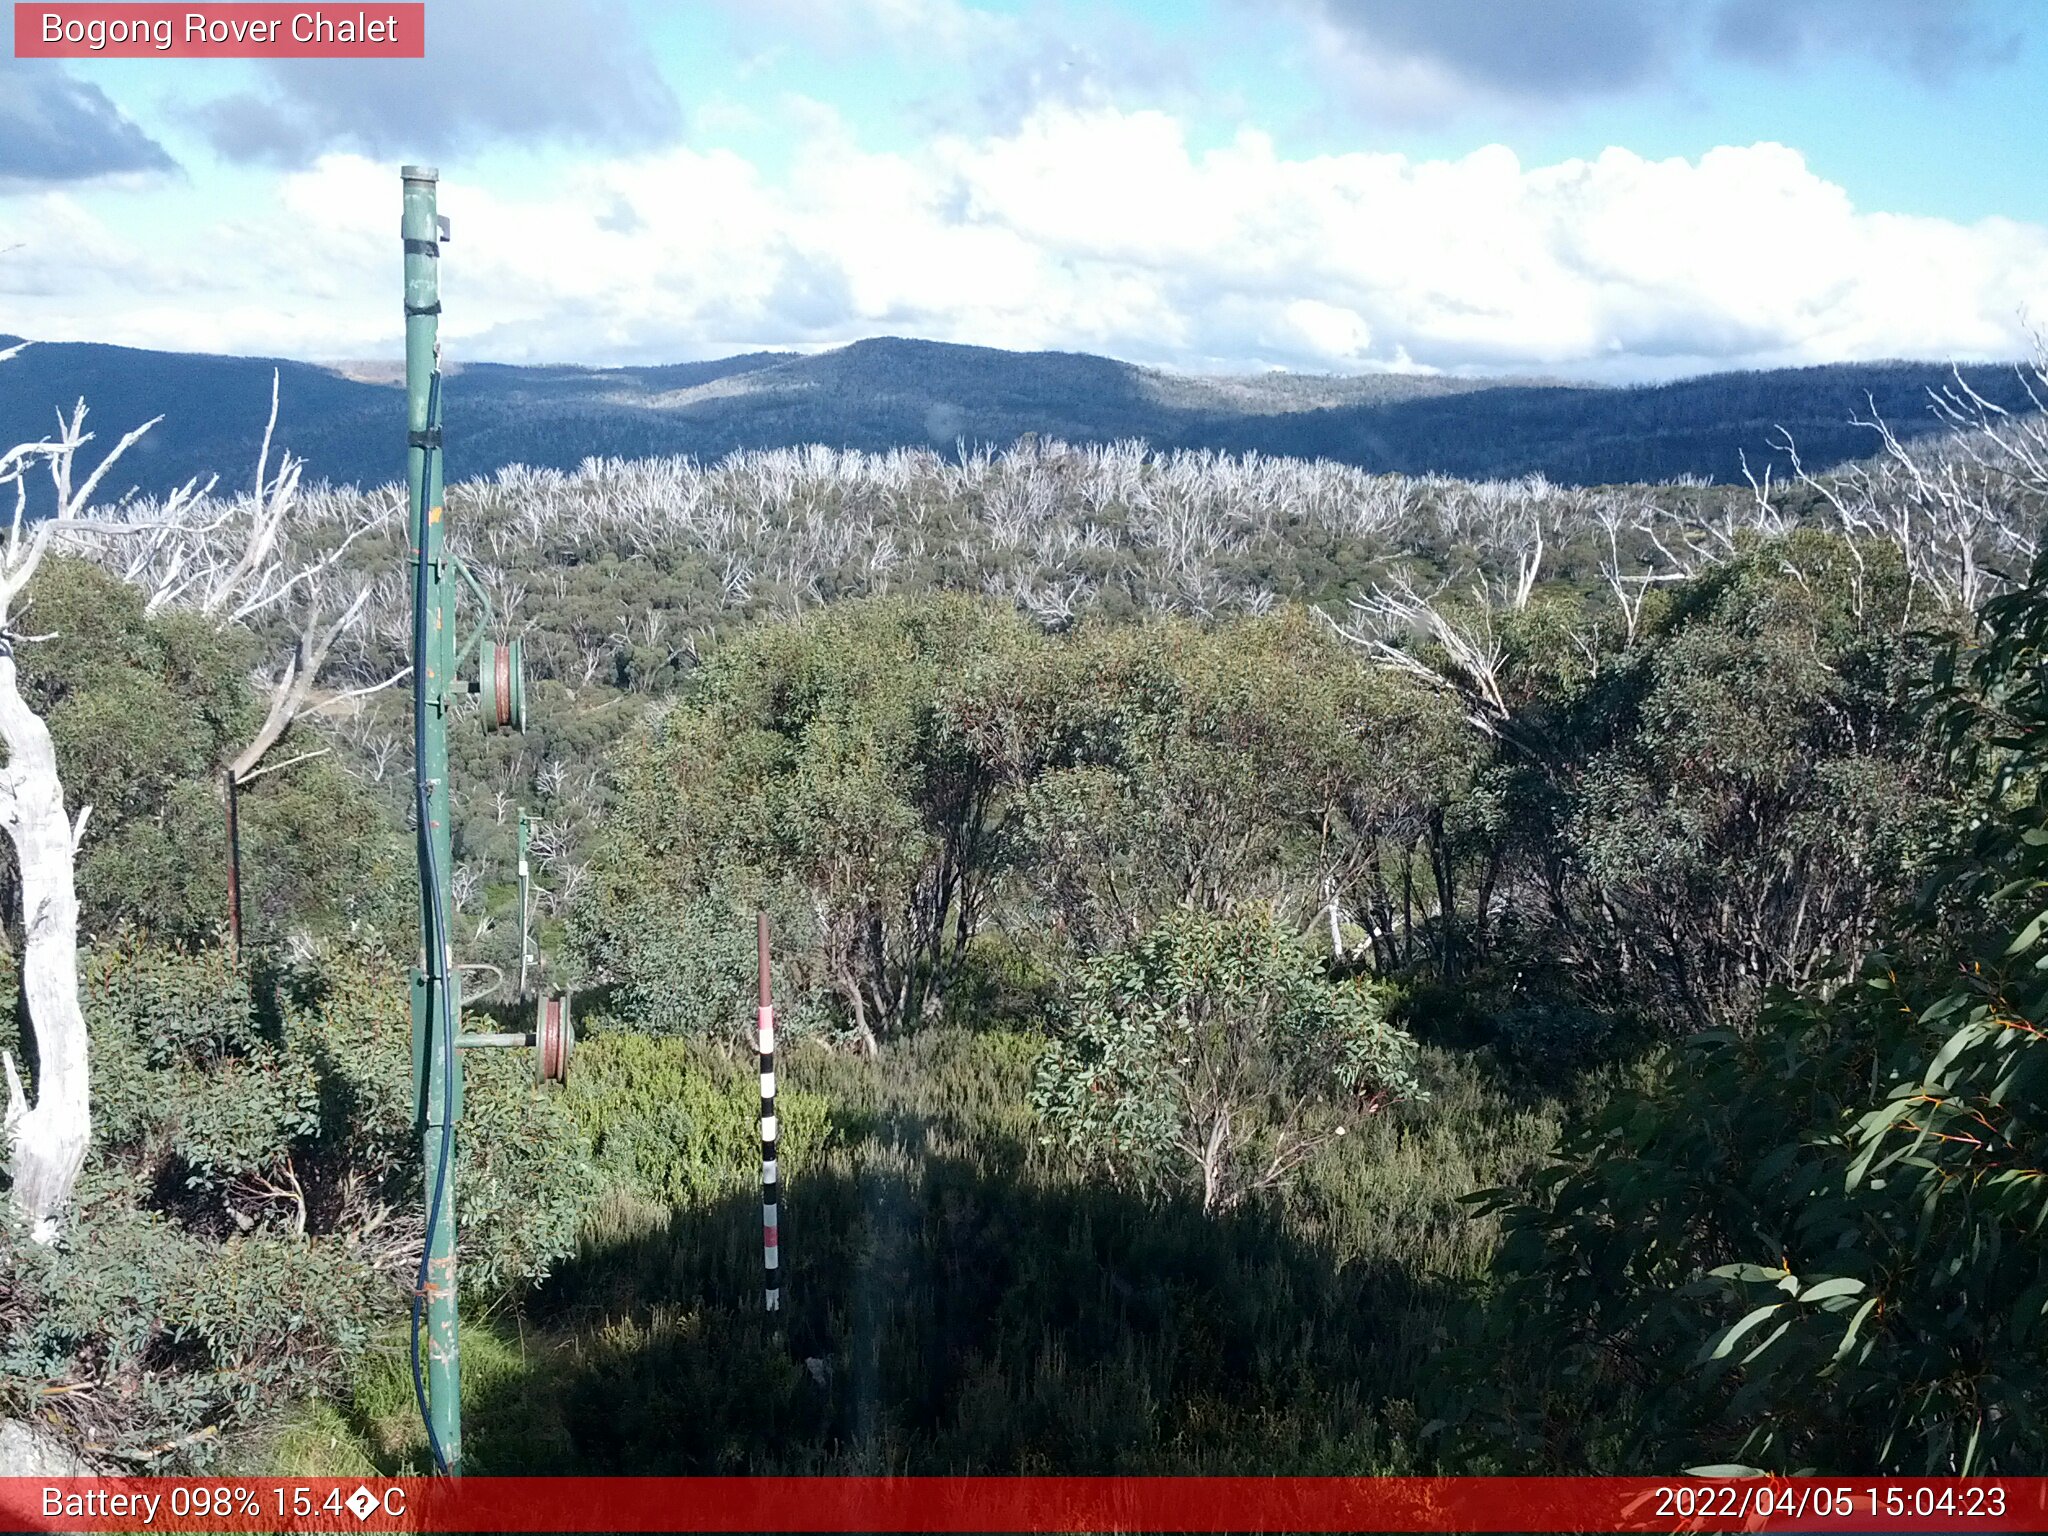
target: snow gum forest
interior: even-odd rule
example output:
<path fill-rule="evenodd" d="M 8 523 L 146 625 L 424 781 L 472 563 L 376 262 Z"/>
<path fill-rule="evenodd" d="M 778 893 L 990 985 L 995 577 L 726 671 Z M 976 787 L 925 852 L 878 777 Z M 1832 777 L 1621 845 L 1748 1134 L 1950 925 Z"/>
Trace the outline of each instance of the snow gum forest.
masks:
<path fill-rule="evenodd" d="M 1597 486 L 1382 476 L 1321 461 L 1024 439 L 1002 452 L 780 450 L 507 470 L 450 488 L 446 526 L 528 666 L 528 730 L 500 736 L 454 722 L 454 895 L 472 1030 L 520 1028 L 518 827 L 525 811 L 544 979 L 573 993 L 582 1037 L 567 1086 L 542 1086 L 515 1052 L 470 1052 L 459 1170 L 467 1470 L 486 1472 L 1615 1473 L 1732 1465 L 1786 1472 L 2037 1472 L 2048 1459 L 2048 684 L 2048 428 L 1955 377 L 1932 434 L 1867 422 L 1864 458 L 1820 471 L 1782 440 L 1744 482 Z M 0 1413 L 95 1468 L 364 1475 L 426 1468 L 406 1356 L 407 1297 L 423 1239 L 406 980 L 417 943 L 404 492 L 309 484 L 279 418 L 259 460 L 151 500 L 106 495 L 140 423 L 77 412 L 0 460 L 10 531 L 0 549 L 0 902 L 11 1196 L 0 1275 Z M 762 1314 L 754 913 L 769 915 L 780 1020 L 783 1311 Z"/>

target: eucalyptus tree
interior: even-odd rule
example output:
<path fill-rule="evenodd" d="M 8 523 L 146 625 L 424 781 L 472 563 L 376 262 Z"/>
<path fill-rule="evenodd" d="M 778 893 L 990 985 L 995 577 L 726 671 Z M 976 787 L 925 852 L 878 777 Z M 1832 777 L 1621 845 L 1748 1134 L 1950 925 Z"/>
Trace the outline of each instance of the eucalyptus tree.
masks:
<path fill-rule="evenodd" d="M 2048 694 L 2037 659 L 2048 640 L 2048 564 L 2037 557 L 2025 582 L 1979 610 L 1980 627 L 1940 648 L 1918 680 L 1954 802 L 1922 835 L 1929 854 L 1920 898 L 1863 936 L 1864 964 L 1850 975 L 1792 975 L 1749 1032 L 1704 1031 L 1643 1078 L 1570 1125 L 1554 1164 L 1485 1204 L 1503 1220 L 1498 1297 L 1487 1347 L 1444 1416 L 1499 1454 L 1623 1473 L 1687 1466 L 1955 1476 L 2031 1471 L 2048 1453 L 2048 1251 L 2042 1166 L 2048 1152 L 2048 797 Z M 1528 1368 L 1502 1376 L 1498 1350 L 1511 1351 Z M 1904 587 L 1904 556 L 1893 550 L 1894 584 Z"/>
<path fill-rule="evenodd" d="M 1091 624 L 981 670 L 948 697 L 958 727 L 1007 785 L 1008 885 L 1032 920 L 1042 916 L 1068 956 L 1090 955 L 1131 943 L 1170 912 L 1270 911 L 1300 932 L 1319 915 L 1332 924 L 1341 950 L 1345 909 L 1367 916 L 1374 945 L 1389 963 L 1414 933 L 1413 859 L 1431 824 L 1466 787 L 1478 753 L 1452 708 L 1428 691 L 1367 666 L 1301 609 L 1204 626 L 1168 617 L 1133 625 Z M 1397 934 L 1396 909 L 1411 921 Z"/>
<path fill-rule="evenodd" d="M 941 702 L 958 677 L 1032 638 L 1027 625 L 1006 609 L 958 598 L 846 603 L 744 633 L 713 654 L 686 694 L 630 738 L 615 761 L 613 810 L 600 837 L 574 927 L 586 965 L 646 1004 L 671 987 L 675 927 L 705 902 L 769 905 L 810 1002 L 836 1005 L 853 1039 L 865 1050 L 941 1008 L 987 912 L 997 852 L 992 807 L 998 780 L 952 723 Z"/>
<path fill-rule="evenodd" d="M 1910 889 L 1943 792 L 1909 700 L 1910 677 L 1925 657 L 1910 620 L 1911 581 L 1896 550 L 1809 531 L 1767 544 L 1677 594 L 1678 607 L 1590 701 L 1585 761 L 1571 781 L 1565 839 L 1572 852 L 1564 943 L 1582 974 L 1658 1013 L 1670 1028 L 1748 1026 L 1771 987 L 1812 984 L 1831 969 L 1854 969 Z"/>

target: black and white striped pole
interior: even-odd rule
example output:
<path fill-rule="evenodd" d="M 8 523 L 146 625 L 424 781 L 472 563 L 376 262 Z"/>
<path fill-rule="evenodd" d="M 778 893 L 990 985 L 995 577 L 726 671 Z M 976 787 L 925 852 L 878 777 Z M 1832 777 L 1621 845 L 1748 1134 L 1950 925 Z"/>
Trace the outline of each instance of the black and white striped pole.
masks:
<path fill-rule="evenodd" d="M 766 1312 L 778 1312 L 780 1299 L 779 1262 L 779 1174 L 777 1147 L 774 1010 L 771 995 L 768 918 L 763 912 L 758 915 L 759 999 L 757 1017 L 761 1105 L 763 1240 L 765 1282 L 764 1299 Z"/>

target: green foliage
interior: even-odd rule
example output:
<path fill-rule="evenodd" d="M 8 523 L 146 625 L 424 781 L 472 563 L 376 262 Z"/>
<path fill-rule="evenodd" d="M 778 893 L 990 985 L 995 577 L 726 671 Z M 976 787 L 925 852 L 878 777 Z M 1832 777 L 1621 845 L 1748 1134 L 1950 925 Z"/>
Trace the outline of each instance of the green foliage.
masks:
<path fill-rule="evenodd" d="M 687 699 L 629 742 L 616 767 L 617 799 L 573 930 L 587 966 L 626 983 L 620 1001 L 629 1008 L 695 979 L 676 969 L 679 924 L 701 919 L 707 897 L 764 903 L 777 917 L 778 953 L 788 957 L 797 1016 L 830 998 L 862 1041 L 936 1011 L 958 971 L 992 870 L 988 812 L 994 777 L 948 726 L 939 699 L 958 671 L 1026 638 L 1015 616 L 987 605 L 947 598 L 915 604 L 880 600 L 831 608 L 794 623 L 751 631 L 717 654 Z"/>
<path fill-rule="evenodd" d="M 831 1008 L 857 1037 L 935 1015 L 967 974 L 975 936 L 997 912 L 1045 927 L 1061 963 L 1142 934 L 1161 914 L 1186 905 L 1213 912 L 1277 901 L 1300 922 L 1333 893 L 1369 878 L 1381 886 L 1404 827 L 1435 815 L 1470 781 L 1476 749 L 1447 703 L 1372 668 L 1300 611 L 1211 630 L 1177 621 L 1039 637 L 994 606 L 931 598 L 841 605 L 796 623 L 750 630 L 713 656 L 689 696 L 628 741 L 615 766 L 615 803 L 571 927 L 585 968 L 615 984 L 620 1015 L 645 1028 L 702 1033 L 745 1009 L 737 916 L 751 900 L 768 904 L 798 1021 Z"/>
<path fill-rule="evenodd" d="M 1926 899 L 1856 984 L 1781 996 L 1749 1037 L 1714 1031 L 1690 1043 L 1651 1084 L 1617 1099 L 1568 1133 L 1559 1161 L 1522 1193 L 1489 1196 L 1507 1229 L 1495 1348 L 1539 1337 L 1552 1363 L 1494 1427 L 1521 1455 L 1556 1455 L 1558 1435 L 1612 1470 L 1701 1462 L 1792 1469 L 1973 1474 L 2031 1469 L 2048 1451 L 2039 1383 L 2048 1360 L 2048 1252 L 2041 1167 L 2048 1154 L 2048 1054 L 2044 1048 L 2048 851 L 2048 701 L 2037 660 L 2048 631 L 2048 562 L 2023 590 L 1989 604 L 1969 664 L 1938 669 L 1937 724 L 1979 786 Z M 1619 1405 L 1590 1430 L 1565 1428 L 1589 1398 Z"/>
<path fill-rule="evenodd" d="M 907 1036 L 878 1061 L 812 1046 L 789 1061 L 785 1078 L 831 1104 L 833 1137 L 784 1182 L 783 1311 L 771 1320 L 760 1312 L 759 1197 L 748 1187 L 634 1213 L 622 1203 L 525 1309 L 516 1370 L 467 1394 L 466 1433 L 474 1471 L 620 1473 L 1326 1473 L 1424 1471 L 1412 1402 L 1435 1370 L 1451 1287 L 1484 1270 L 1492 1228 L 1465 1218 L 1456 1198 L 1474 1183 L 1510 1178 L 1550 1144 L 1555 1108 L 1509 1097 L 1470 1063 L 1435 1055 L 1427 1065 L 1438 1099 L 1365 1118 L 1278 1197 L 1213 1216 L 1177 1193 L 1149 1199 L 1107 1186 L 1076 1160 L 1045 1150 L 1026 1097 L 1044 1043 L 1034 1035 L 940 1024 Z"/>
<path fill-rule="evenodd" d="M 265 776 L 240 792 L 239 805 L 244 862 L 243 880 L 245 944 L 275 951 L 291 938 L 353 938 L 395 958 L 409 953 L 418 922 L 416 874 L 411 844 L 373 797 L 331 761 L 323 757 Z M 291 756 L 289 745 L 278 755 Z"/>
<path fill-rule="evenodd" d="M 579 1044 L 567 1103 L 593 1146 L 598 1169 L 644 1199 L 671 1205 L 698 1203 L 758 1183 L 760 1170 L 759 1089 L 752 1057 L 740 1064 L 729 1054 L 696 1042 L 609 1032 Z M 777 1098 L 778 1156 L 788 1178 L 800 1177 L 831 1141 L 829 1105 L 817 1093 L 787 1086 L 787 1060 Z"/>
<path fill-rule="evenodd" d="M 205 1459 L 219 1448 L 211 1439 L 195 1440 L 167 1463 L 155 1448 L 187 1437 L 206 1424 L 227 1425 L 274 1407 L 284 1394 L 309 1392 L 336 1382 L 347 1353 L 360 1345 L 370 1322 L 390 1307 L 389 1289 L 335 1236 L 301 1240 L 266 1231 L 215 1243 L 161 1213 L 137 1207 L 127 1193 L 90 1178 L 81 1190 L 71 1237 L 52 1249 L 10 1231 L 0 1293 L 0 1322 L 5 1328 L 0 1387 L 11 1412 L 43 1415 L 53 1409 L 70 1418 L 82 1442 L 130 1463 L 155 1469 Z"/>
<path fill-rule="evenodd" d="M 1560 939 L 1583 976 L 1611 1002 L 1652 1010 L 1693 1027 L 1746 1024 L 1770 986 L 1812 984 L 1830 965 L 1854 968 L 1910 886 L 1913 858 L 1932 834 L 1940 786 L 1929 770 L 1907 694 L 1922 648 L 1908 631 L 1912 596 L 1898 551 L 1805 532 L 1760 547 L 1678 592 L 1657 631 L 1575 706 L 1554 745 L 1571 785 L 1555 837 L 1580 887 L 1566 896 Z"/>
<path fill-rule="evenodd" d="M 459 1272 L 466 1289 L 489 1297 L 522 1280 L 541 1278 L 573 1249 L 582 1214 L 595 1192 L 589 1145 L 559 1093 L 535 1083 L 531 1059 L 525 1052 L 467 1051 L 455 1195 L 460 1216 Z M 374 1218 L 378 1206 L 415 1205 L 423 1199 L 412 1100 L 410 999 L 405 979 L 362 946 L 332 945 L 303 960 L 282 991 L 283 1034 L 293 1052 L 316 1066 L 322 1086 L 321 1136 L 325 1144 L 346 1153 L 354 1200 Z"/>
<path fill-rule="evenodd" d="M 1376 1113 L 1390 1101 L 1424 1097 L 1413 1071 L 1414 1042 L 1386 1021 L 1380 998 L 1361 981 L 1329 982 L 1305 950 L 1260 918 L 1223 920 L 1187 915 L 1167 919 L 1132 947 L 1089 961 L 1081 970 L 1066 1026 L 1048 1048 L 1034 1084 L 1032 1103 L 1058 1143 L 1145 1186 L 1191 1186 L 1206 1211 L 1228 1211 L 1249 1195 L 1281 1187 L 1307 1160 L 1350 1132 L 1344 1121 Z"/>
<path fill-rule="evenodd" d="M 599 1187 L 587 1138 L 557 1092 L 536 1083 L 527 1053 L 472 1051 L 466 1063 L 455 1194 L 460 1214 L 460 1272 L 465 1290 L 482 1299 L 498 1295 L 524 1281 L 544 1279 L 556 1264 L 574 1252 L 584 1216 Z"/>
<path fill-rule="evenodd" d="M 79 982 L 90 1035 L 95 1081 L 96 1137 L 102 1148 L 124 1150 L 136 1175 L 153 1179 L 168 1171 L 192 1189 L 221 1190 L 237 1180 L 262 1177 L 281 1168 L 295 1144 L 314 1135 L 319 1125 L 319 1088 L 314 1064 L 265 1037 L 256 1019 L 248 976 L 220 949 L 184 955 L 125 936 L 87 955 Z"/>
<path fill-rule="evenodd" d="M 22 692 L 49 725 L 71 811 L 91 806 L 77 867 L 82 930 L 109 936 L 125 924 L 182 944 L 215 938 L 227 920 L 227 856 L 223 768 L 257 730 L 263 711 L 248 681 L 254 642 L 186 612 L 148 616 L 139 589 L 82 560 L 52 557 L 39 569 L 33 591 L 37 626 L 52 637 L 19 649 Z M 324 756 L 257 779 L 241 795 L 245 929 L 253 944 L 276 949 L 295 933 L 363 932 L 402 948 L 410 911 L 403 836 L 356 781 Z M 0 908 L 11 931 L 18 926 L 18 887 L 11 848 L 0 847 Z"/>
<path fill-rule="evenodd" d="M 756 933 L 741 909 L 711 893 L 683 900 L 678 908 L 663 913 L 654 899 L 636 898 L 624 914 L 609 914 L 601 931 L 588 933 L 588 956 L 603 952 L 603 971 L 613 979 L 608 1007 L 641 1031 L 701 1040 L 732 1040 L 751 1028 L 758 999 Z M 802 1019 L 803 1008 L 784 1005 L 794 1022 Z M 800 1026 L 785 1033 L 801 1034 Z"/>
<path fill-rule="evenodd" d="M 1633 1031 L 1610 1014 L 1555 997 L 1492 1005 L 1491 1034 L 1503 1057 L 1521 1069 L 1553 1080 L 1566 1079 L 1616 1057 Z"/>
<path fill-rule="evenodd" d="M 1017 650 L 968 681 L 950 705 L 964 735 L 1010 786 L 1016 879 L 1083 955 L 1128 942 L 1177 907 L 1216 912 L 1272 902 L 1298 919 L 1381 864 L 1385 834 L 1455 794 L 1471 772 L 1475 746 L 1449 706 L 1407 682 L 1374 669 L 1305 612 L 1207 628 L 1174 619 L 1121 627 L 1089 625 L 1063 640 Z"/>
<path fill-rule="evenodd" d="M 1379 974 L 1507 978 L 1498 1006 L 1547 1009 L 1549 1019 L 1645 1018 L 1674 1034 L 1709 1023 L 1747 1028 L 1769 986 L 1813 982 L 1830 963 L 1854 964 L 1901 903 L 1940 807 L 1941 784 L 1906 700 L 1926 647 L 1911 631 L 1912 590 L 1896 548 L 1808 531 L 1756 541 L 1620 621 L 1612 606 L 1558 581 L 1516 607 L 1445 594 L 1442 621 L 1498 660 L 1489 680 L 1466 675 L 1440 644 L 1413 646 L 1414 672 L 1388 671 L 1303 609 L 1204 624 L 1164 617 L 1033 635 L 994 606 L 930 597 L 862 601 L 743 631 L 713 652 L 683 697 L 621 751 L 611 813 L 573 924 L 584 969 L 617 983 L 626 1013 L 656 1028 L 702 1029 L 693 999 L 729 1007 L 729 981 L 688 969 L 728 907 L 771 907 L 799 1019 L 833 1015 L 859 1037 L 938 1013 L 964 976 L 966 947 L 989 926 L 1024 934 L 1054 970 L 1133 939 L 1168 911 L 1270 907 L 1302 930 L 1330 913 Z"/>
<path fill-rule="evenodd" d="M 343 1380 L 356 1352 L 401 1314 L 418 1228 L 397 1214 L 421 1202 L 410 1085 L 410 1009 L 405 984 L 371 946 L 319 949 L 286 976 L 249 972 L 218 948 L 184 952 L 128 933 L 86 952 L 81 983 L 94 1071 L 95 1134 L 87 1176 L 64 1242 L 52 1253 L 11 1232 L 0 1294 L 0 1390 L 23 1404 L 47 1398 L 72 1414 L 79 1437 L 127 1454 L 184 1439 L 206 1423 L 233 1429 Z M 463 1282 L 478 1299 L 539 1276 L 572 1250 L 595 1183 L 586 1140 L 558 1096 L 534 1085 L 530 1063 L 503 1055 L 469 1062 L 459 1179 Z M 202 1461 L 220 1448 L 206 1438 L 172 1454 Z"/>
<path fill-rule="evenodd" d="M 209 934 L 226 917 L 225 836 L 219 774 L 228 743 L 252 735 L 261 717 L 246 678 L 252 659 L 243 642 L 188 614 L 146 619 L 140 590 L 83 560 L 46 560 L 34 585 L 36 626 L 53 637 L 20 650 L 23 695 L 49 725 L 69 807 L 93 806 L 77 871 L 84 926 L 105 931 L 125 917 L 180 936 Z M 14 891 L 11 849 L 7 858 L 9 899 Z"/>

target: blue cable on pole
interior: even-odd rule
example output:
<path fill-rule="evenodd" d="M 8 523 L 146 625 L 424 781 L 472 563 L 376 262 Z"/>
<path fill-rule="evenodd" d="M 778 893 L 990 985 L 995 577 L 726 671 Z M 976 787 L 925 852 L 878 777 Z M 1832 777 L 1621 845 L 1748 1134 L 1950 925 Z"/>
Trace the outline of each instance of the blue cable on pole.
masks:
<path fill-rule="evenodd" d="M 443 1117 L 438 1165 L 427 1210 L 422 1255 L 412 1298 L 410 1360 L 417 1405 L 436 1469 L 445 1475 L 450 1467 L 429 1413 L 421 1350 L 422 1312 L 429 1282 L 433 1243 L 453 1156 L 455 1061 L 455 1027 L 446 962 L 447 942 L 441 919 L 441 877 L 431 832 L 431 792 L 425 771 L 428 702 L 424 682 L 429 629 L 427 615 L 428 567 L 427 506 L 438 442 L 424 444 L 420 488 L 415 506 L 414 703 L 415 795 L 428 950 L 423 959 L 436 1001 L 443 1056 Z M 439 426 L 439 368 L 429 377 L 428 431 Z"/>

